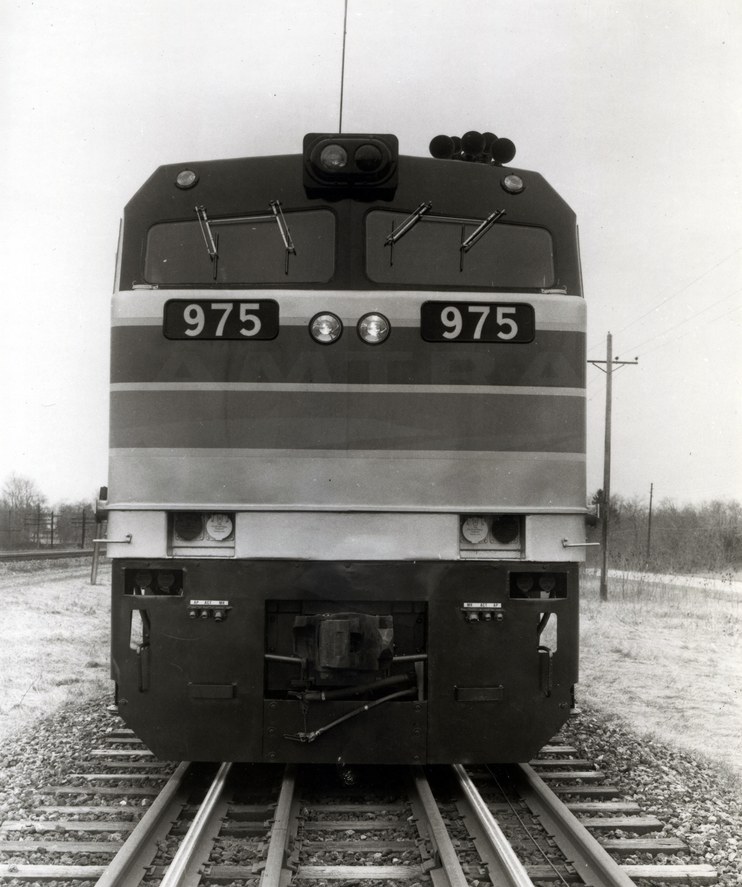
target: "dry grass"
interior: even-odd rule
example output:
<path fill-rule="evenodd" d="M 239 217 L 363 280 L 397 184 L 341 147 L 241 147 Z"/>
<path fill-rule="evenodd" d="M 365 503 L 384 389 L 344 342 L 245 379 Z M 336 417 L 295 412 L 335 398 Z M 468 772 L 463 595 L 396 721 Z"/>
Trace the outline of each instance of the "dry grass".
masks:
<path fill-rule="evenodd" d="M 0 653 L 0 741 L 55 710 L 72 695 L 79 698 L 110 690 L 108 646 L 109 642 L 110 568 L 101 569 L 97 586 L 89 585 L 90 567 L 89 560 L 85 565 L 52 567 L 39 571 L 22 564 L 1 566 L 0 583 L 3 640 Z"/>
<path fill-rule="evenodd" d="M 581 609 L 581 672 L 578 698 L 601 710 L 623 715 L 638 731 L 650 733 L 661 740 L 704 755 L 731 768 L 738 776 L 742 776 L 742 594 L 731 592 L 678 587 L 669 583 L 623 579 L 609 580 L 609 602 L 599 602 L 597 578 L 587 576 L 583 582 L 583 601 Z"/>

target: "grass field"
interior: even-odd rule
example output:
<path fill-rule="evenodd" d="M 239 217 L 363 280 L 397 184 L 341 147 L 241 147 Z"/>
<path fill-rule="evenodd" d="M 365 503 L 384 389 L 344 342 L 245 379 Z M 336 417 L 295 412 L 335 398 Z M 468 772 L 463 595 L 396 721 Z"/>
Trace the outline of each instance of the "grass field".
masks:
<path fill-rule="evenodd" d="M 29 563 L 0 565 L 0 599 L 2 603 L 2 643 L 0 651 L 0 740 L 51 712 L 72 696 L 82 697 L 106 691 L 110 687 L 108 658 L 110 567 L 104 567 L 100 572 L 97 586 L 90 585 L 90 560 L 75 565 L 50 561 L 43 570 L 32 569 Z"/>
<path fill-rule="evenodd" d="M 583 583 L 581 613 L 581 674 L 577 698 L 599 709 L 621 714 L 638 730 L 687 750 L 700 753 L 730 768 L 730 775 L 742 781 L 742 594 L 732 591 L 689 588 L 662 581 L 615 579 L 609 580 L 609 601 L 599 601 L 597 577 L 587 577 Z"/>
<path fill-rule="evenodd" d="M 577 699 L 599 710 L 623 715 L 630 724 L 662 741 L 701 754 L 728 768 L 731 778 L 742 780 L 742 595 L 732 592 L 700 590 L 647 580 L 611 579 L 607 604 L 598 600 L 597 579 L 589 576 L 584 580 L 581 625 L 581 677 Z M 108 673 L 109 594 L 110 568 L 102 569 L 96 587 L 89 584 L 89 563 L 28 572 L 28 567 L 0 565 L 0 592 L 3 604 L 3 643 L 0 650 L 0 741 L 45 715 L 71 697 L 113 692 Z"/>

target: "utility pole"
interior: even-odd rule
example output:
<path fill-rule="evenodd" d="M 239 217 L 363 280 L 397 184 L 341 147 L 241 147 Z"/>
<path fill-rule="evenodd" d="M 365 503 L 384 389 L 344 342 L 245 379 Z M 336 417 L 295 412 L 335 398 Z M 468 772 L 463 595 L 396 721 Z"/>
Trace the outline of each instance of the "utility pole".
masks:
<path fill-rule="evenodd" d="M 646 554 L 646 564 L 648 568 L 650 559 L 651 543 L 652 508 L 653 504 L 653 482 L 650 486 L 649 507 L 648 516 L 647 545 Z"/>
<path fill-rule="evenodd" d="M 610 496 L 611 448 L 612 379 L 614 367 L 638 364 L 638 357 L 631 361 L 623 361 L 613 357 L 612 333 L 607 332 L 606 361 L 591 360 L 587 362 L 595 366 L 606 374 L 606 401 L 604 451 L 603 512 L 601 543 L 602 549 L 602 557 L 600 587 L 600 601 L 608 601 L 607 572 L 608 532 L 609 522 Z"/>

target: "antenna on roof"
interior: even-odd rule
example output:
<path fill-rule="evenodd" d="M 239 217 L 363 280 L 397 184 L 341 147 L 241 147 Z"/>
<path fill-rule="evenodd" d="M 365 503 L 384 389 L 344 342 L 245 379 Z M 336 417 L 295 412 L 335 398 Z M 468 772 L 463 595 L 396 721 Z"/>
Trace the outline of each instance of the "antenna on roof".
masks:
<path fill-rule="evenodd" d="M 339 124 L 338 129 L 338 133 L 342 133 L 343 100 L 344 90 L 345 57 L 346 49 L 347 22 L 348 4 L 348 0 L 344 0 L 344 15 L 343 30 L 342 53 L 341 76 L 340 99 Z"/>

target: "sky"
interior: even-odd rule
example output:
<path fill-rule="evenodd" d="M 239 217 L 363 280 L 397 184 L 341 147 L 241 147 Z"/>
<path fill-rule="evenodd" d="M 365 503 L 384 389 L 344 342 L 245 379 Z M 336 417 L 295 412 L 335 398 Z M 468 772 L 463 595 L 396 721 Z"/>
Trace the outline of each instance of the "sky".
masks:
<path fill-rule="evenodd" d="M 734 0 L 430 0 L 348 0 L 342 128 L 345 132 L 391 132 L 399 137 L 401 153 L 426 156 L 432 136 L 489 130 L 514 140 L 518 154 L 511 165 L 539 171 L 578 213 L 588 319 L 588 359 L 605 360 L 608 331 L 619 360 L 634 361 L 613 374 L 611 492 L 646 502 L 653 484 L 655 499 L 685 503 L 742 498 L 742 348 L 742 6 Z M 0 5 L 0 174 L 4 179 L 0 232 L 0 486 L 13 473 L 33 479 L 51 503 L 92 498 L 107 479 L 109 313 L 119 221 L 124 204 L 159 165 L 203 159 L 300 152 L 304 133 L 339 130 L 344 0 L 220 0 L 219 4 L 190 0 L 1 0 Z M 588 491 L 602 487 L 606 374 L 588 366 Z"/>

